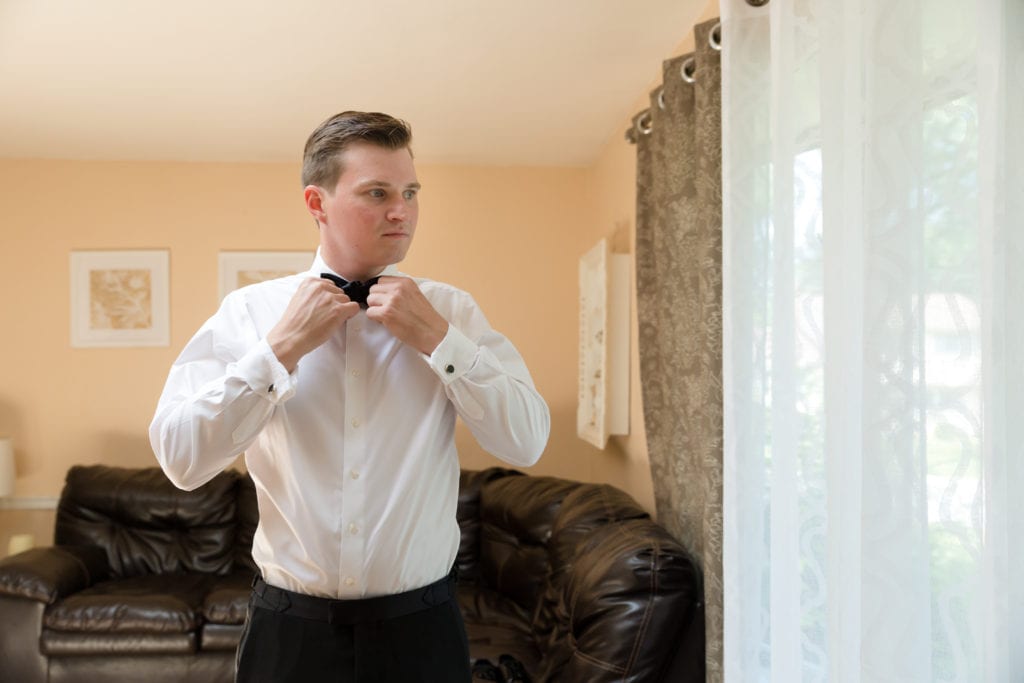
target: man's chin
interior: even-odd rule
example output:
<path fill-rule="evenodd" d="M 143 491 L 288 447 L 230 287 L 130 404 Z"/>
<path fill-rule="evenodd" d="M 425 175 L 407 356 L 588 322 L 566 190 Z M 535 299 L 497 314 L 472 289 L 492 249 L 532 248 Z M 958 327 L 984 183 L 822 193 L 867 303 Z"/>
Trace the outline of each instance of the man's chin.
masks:
<path fill-rule="evenodd" d="M 411 245 L 411 237 L 407 237 L 403 239 L 394 238 L 393 248 L 388 251 L 388 265 L 400 262 L 404 259 Z"/>

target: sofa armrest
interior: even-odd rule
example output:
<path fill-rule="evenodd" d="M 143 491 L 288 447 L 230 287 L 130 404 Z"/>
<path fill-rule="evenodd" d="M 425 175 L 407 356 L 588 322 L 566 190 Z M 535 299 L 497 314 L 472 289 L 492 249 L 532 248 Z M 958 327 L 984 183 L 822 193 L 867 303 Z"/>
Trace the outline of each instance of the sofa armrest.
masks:
<path fill-rule="evenodd" d="M 61 597 L 79 591 L 107 578 L 110 574 L 106 552 L 97 546 L 52 546 L 32 549 L 0 560 L 0 595 L 24 598 L 51 604 Z"/>
<path fill-rule="evenodd" d="M 562 567 L 563 576 L 550 583 L 535 622 L 535 631 L 550 634 L 538 679 L 593 683 L 703 683 L 705 677 L 703 585 L 699 567 L 690 555 L 664 529 L 649 519 L 631 519 L 599 526 L 577 546 L 574 562 Z"/>

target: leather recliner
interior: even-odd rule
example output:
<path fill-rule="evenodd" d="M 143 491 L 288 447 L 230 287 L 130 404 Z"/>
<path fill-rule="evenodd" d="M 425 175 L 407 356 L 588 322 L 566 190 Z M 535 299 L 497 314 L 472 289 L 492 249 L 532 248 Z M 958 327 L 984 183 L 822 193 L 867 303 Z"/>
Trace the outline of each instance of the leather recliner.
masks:
<path fill-rule="evenodd" d="M 77 466 L 70 469 L 58 504 L 54 546 L 30 550 L 0 561 L 0 679 L 28 683 L 47 681 L 90 682 L 133 681 L 206 683 L 232 680 L 235 654 L 255 569 L 250 552 L 257 516 L 252 480 L 236 472 L 225 472 L 191 493 L 174 488 L 159 468 L 130 469 L 99 466 Z"/>

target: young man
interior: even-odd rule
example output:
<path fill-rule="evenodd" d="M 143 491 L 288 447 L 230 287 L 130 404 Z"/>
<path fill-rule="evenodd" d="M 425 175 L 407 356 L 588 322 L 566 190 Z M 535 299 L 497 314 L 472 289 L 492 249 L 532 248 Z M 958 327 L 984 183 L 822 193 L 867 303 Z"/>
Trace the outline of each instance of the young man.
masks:
<path fill-rule="evenodd" d="M 410 148 L 411 133 L 406 123 L 380 113 L 343 112 L 322 123 L 307 140 L 302 173 L 306 206 L 320 229 L 320 247 L 310 271 L 233 291 L 190 341 L 172 367 L 150 429 L 151 444 L 165 473 L 178 487 L 191 490 L 210 480 L 242 453 L 257 490 L 260 518 L 252 553 L 260 570 L 238 654 L 237 681 L 462 681 L 470 679 L 468 647 L 451 574 L 461 535 L 455 518 L 460 468 L 453 438 L 458 415 L 486 450 L 515 466 L 530 466 L 539 458 L 549 435 L 549 413 L 516 349 L 488 323 L 469 294 L 443 283 L 406 277 L 395 269 L 409 248 L 417 226 L 419 185 Z"/>

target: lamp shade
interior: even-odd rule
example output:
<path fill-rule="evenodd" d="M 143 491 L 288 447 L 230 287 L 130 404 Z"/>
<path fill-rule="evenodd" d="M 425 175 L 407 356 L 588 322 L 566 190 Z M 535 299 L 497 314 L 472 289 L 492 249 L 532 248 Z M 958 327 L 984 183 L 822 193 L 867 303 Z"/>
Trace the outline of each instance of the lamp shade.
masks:
<path fill-rule="evenodd" d="M 13 444 L 10 438 L 4 438 L 0 437 L 0 498 L 8 497 L 13 494 L 16 474 L 15 469 L 14 453 Z"/>

